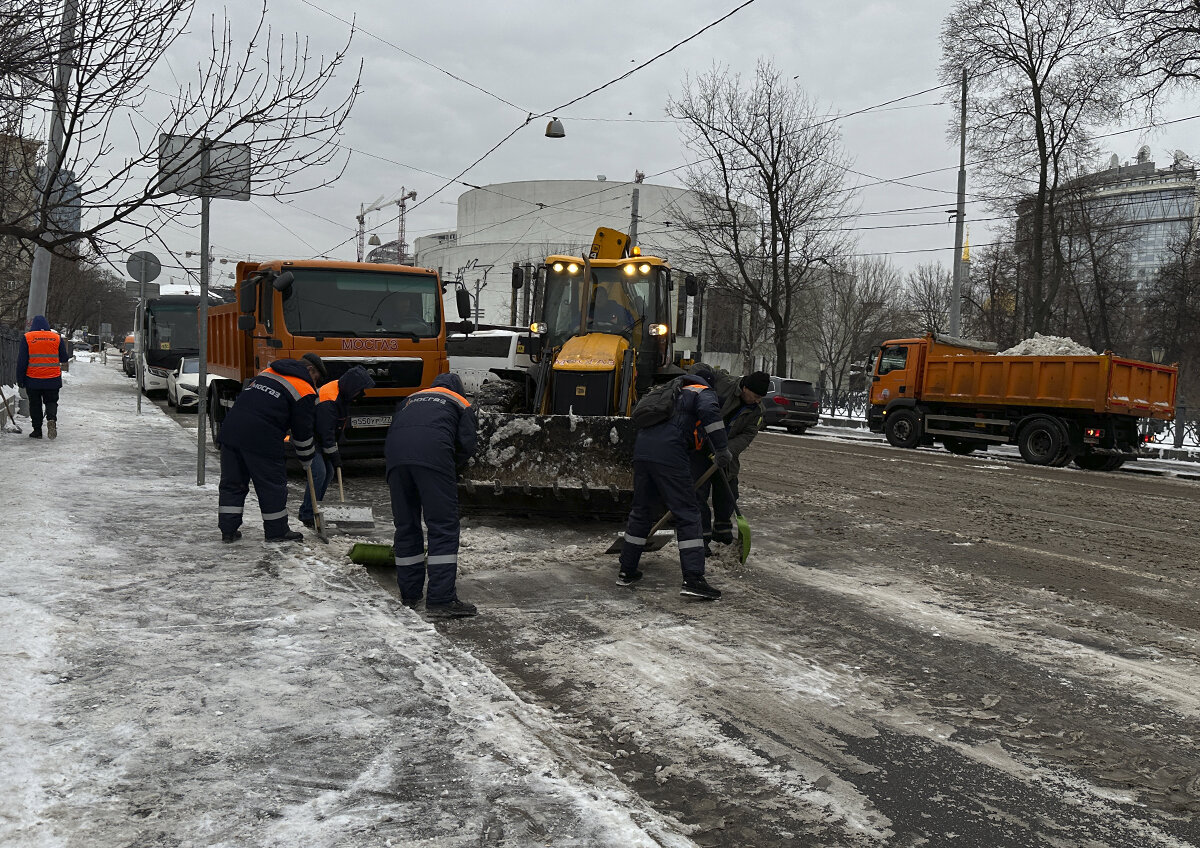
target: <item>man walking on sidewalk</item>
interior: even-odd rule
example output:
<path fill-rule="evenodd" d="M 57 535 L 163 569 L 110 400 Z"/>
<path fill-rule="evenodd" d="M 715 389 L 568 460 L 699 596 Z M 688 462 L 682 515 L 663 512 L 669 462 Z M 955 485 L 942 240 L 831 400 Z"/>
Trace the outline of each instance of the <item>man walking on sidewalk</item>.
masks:
<path fill-rule="evenodd" d="M 296 541 L 303 535 L 289 529 L 286 505 L 287 487 L 285 436 L 291 433 L 291 443 L 302 466 L 310 468 L 314 454 L 313 422 L 317 395 L 315 385 L 320 372 L 314 364 L 294 359 L 281 359 L 273 362 L 241 392 L 223 422 L 216 439 L 221 449 L 218 522 L 224 543 L 240 540 L 245 498 L 253 481 L 262 516 L 266 541 Z"/>
<path fill-rule="evenodd" d="M 32 321 L 30 330 L 24 334 L 20 342 L 17 362 L 18 386 L 23 389 L 28 397 L 32 424 L 31 438 L 42 439 L 42 423 L 45 419 L 48 439 L 56 439 L 59 395 L 62 384 L 62 364 L 69 361 L 70 356 L 65 339 L 51 329 L 48 321 L 43 315 L 36 315 Z"/>
<path fill-rule="evenodd" d="M 456 586 L 459 527 L 456 469 L 466 465 L 477 447 L 477 423 L 474 411 L 463 395 L 463 384 L 457 375 L 449 373 L 436 376 L 431 388 L 414 393 L 396 411 L 385 442 L 386 474 L 390 492 L 395 529 L 394 552 L 398 586 L 404 603 L 412 607 L 422 599 L 428 569 L 427 615 L 444 618 L 476 615 L 476 607 L 457 598 Z M 421 525 L 422 512 L 428 532 L 428 550 L 426 555 Z"/>

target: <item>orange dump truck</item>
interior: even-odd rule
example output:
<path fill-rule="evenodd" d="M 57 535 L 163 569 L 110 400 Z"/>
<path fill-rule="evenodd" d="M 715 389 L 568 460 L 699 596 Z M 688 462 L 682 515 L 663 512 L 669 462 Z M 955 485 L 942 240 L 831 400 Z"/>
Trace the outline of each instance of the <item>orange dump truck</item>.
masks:
<path fill-rule="evenodd" d="M 278 358 L 299 358 L 311 351 L 321 356 L 334 380 L 355 364 L 365 367 L 376 385 L 354 404 L 340 450 L 347 456 L 382 456 L 383 443 L 397 401 L 429 385 L 438 374 L 448 371 L 442 285 L 435 271 L 405 266 L 313 260 L 277 260 L 238 263 L 235 302 L 209 308 L 207 367 L 210 377 L 207 405 L 211 430 L 215 437 L 226 414 L 245 383 Z"/>
<path fill-rule="evenodd" d="M 965 455 L 993 444 L 1015 444 L 1028 464 L 1059 466 L 1072 462 L 1087 470 L 1114 470 L 1127 460 L 1136 458 L 1141 441 L 1139 419 L 1173 420 L 1178 369 L 1107 354 L 1078 356 L 999 356 L 994 346 L 936 335 L 923 337 L 885 341 L 878 352 L 872 379 L 868 420 L 871 431 L 882 432 L 893 446 L 911 448 L 940 441 L 951 452 Z"/>

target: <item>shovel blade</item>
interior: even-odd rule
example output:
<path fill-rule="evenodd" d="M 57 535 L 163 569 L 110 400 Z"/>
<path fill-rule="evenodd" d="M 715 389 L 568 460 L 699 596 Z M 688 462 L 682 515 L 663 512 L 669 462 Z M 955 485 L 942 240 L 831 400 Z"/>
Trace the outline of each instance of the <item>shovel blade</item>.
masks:
<path fill-rule="evenodd" d="M 327 524 L 332 523 L 344 527 L 352 527 L 373 528 L 375 523 L 372 509 L 367 507 L 331 506 L 322 508 L 321 513 L 323 521 Z"/>
<path fill-rule="evenodd" d="M 740 546 L 740 562 L 745 563 L 751 551 L 751 530 L 749 524 L 741 514 L 737 514 L 736 517 Z"/>
<path fill-rule="evenodd" d="M 643 552 L 651 552 L 659 550 L 666 546 L 674 537 L 674 531 L 657 531 L 648 538 L 646 544 L 643 549 Z M 615 540 L 610 544 L 604 553 L 611 554 L 619 554 L 622 549 L 624 541 L 624 532 L 618 534 Z"/>

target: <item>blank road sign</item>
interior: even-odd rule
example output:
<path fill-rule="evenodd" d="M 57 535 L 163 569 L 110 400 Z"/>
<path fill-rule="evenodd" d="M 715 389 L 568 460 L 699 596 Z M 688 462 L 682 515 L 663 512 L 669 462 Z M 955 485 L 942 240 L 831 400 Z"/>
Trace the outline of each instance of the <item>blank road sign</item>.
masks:
<path fill-rule="evenodd" d="M 242 200 L 250 200 L 250 184 L 251 158 L 249 145 L 215 142 L 189 136 L 159 134 L 159 174 L 161 181 L 159 188 L 163 191 L 189 195 Z M 206 147 L 208 155 L 207 174 L 201 174 L 202 154 Z"/>

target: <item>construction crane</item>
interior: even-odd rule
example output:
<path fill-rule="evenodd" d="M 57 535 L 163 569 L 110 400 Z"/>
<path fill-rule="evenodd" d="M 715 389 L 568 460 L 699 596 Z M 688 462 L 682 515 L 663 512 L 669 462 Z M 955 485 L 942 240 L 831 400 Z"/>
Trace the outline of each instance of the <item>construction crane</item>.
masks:
<path fill-rule="evenodd" d="M 392 200 L 384 201 L 384 196 L 381 196 L 369 206 L 360 206 L 360 214 L 356 216 L 357 222 L 357 261 L 363 263 L 365 247 L 365 216 L 369 213 L 379 210 L 397 201 Z"/>

